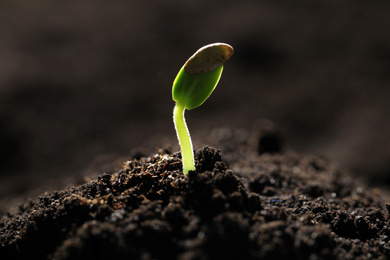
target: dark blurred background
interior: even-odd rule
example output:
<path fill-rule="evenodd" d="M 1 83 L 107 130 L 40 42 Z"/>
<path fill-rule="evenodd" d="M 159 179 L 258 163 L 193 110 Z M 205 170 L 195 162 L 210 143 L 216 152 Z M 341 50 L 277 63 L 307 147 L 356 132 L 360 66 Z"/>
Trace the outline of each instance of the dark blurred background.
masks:
<path fill-rule="evenodd" d="M 390 2 L 386 0 L 334 0 L 324 1 L 302 0 L 179 1 L 167 0 L 131 1 L 125 0 L 105 1 L 91 0 L 63 1 L 41 0 L 14 0 L 0 2 L 0 200 L 9 202 L 15 196 L 54 189 L 95 172 L 108 170 L 116 163 L 128 159 L 133 150 L 140 148 L 155 150 L 159 147 L 171 146 L 173 150 L 178 150 L 172 119 L 171 86 L 177 72 L 190 55 L 203 45 L 215 42 L 227 42 L 235 47 L 235 54 L 226 65 L 221 81 L 211 98 L 200 108 L 187 112 L 187 121 L 197 149 L 207 139 L 202 137 L 214 128 L 227 127 L 249 131 L 258 120 L 266 118 L 274 122 L 284 134 L 287 145 L 300 152 L 324 155 L 359 176 L 367 176 L 372 183 L 390 184 L 390 72 Z"/>

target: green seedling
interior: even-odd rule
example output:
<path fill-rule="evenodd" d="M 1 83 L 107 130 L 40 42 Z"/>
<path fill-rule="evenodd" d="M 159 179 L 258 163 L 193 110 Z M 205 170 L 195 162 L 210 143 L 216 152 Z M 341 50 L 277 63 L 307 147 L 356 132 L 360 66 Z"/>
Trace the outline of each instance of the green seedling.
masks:
<path fill-rule="evenodd" d="M 172 97 L 176 104 L 174 108 L 173 117 L 175 127 L 181 150 L 182 155 L 183 173 L 187 174 L 191 171 L 195 171 L 195 166 L 193 148 L 189 132 L 186 124 L 184 115 L 185 109 L 190 110 L 200 106 L 206 101 L 213 91 L 218 83 L 222 73 L 224 63 L 233 55 L 233 49 L 230 45 L 223 43 L 213 43 L 205 46 L 201 48 L 190 57 L 180 70 L 174 81 L 172 91 Z"/>

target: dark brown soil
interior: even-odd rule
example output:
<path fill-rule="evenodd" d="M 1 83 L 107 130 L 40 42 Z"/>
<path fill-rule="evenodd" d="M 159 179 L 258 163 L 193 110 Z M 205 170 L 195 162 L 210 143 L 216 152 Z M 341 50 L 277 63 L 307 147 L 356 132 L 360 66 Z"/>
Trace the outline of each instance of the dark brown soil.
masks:
<path fill-rule="evenodd" d="M 3 259 L 250 259 L 385 259 L 390 256 L 390 239 L 389 212 L 379 199 L 377 191 L 365 188 L 331 163 L 316 156 L 303 156 L 292 151 L 283 151 L 280 140 L 275 133 L 262 134 L 257 153 L 246 146 L 226 140 L 221 147 L 231 162 L 229 168 L 221 156 L 221 151 L 207 146 L 196 153 L 196 171 L 186 176 L 182 175 L 180 154 L 161 150 L 158 154 L 148 157 L 136 156 L 135 160 L 127 161 L 122 169 L 114 173 L 104 173 L 96 179 L 71 189 L 51 192 L 43 195 L 36 201 L 27 201 L 16 211 L 3 216 L 0 223 L 1 241 L 0 254 Z"/>

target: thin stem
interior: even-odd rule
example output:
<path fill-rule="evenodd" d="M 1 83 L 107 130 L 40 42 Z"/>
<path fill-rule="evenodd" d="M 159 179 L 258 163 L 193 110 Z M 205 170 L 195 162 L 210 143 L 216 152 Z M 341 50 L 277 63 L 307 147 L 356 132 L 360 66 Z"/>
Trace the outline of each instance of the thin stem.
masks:
<path fill-rule="evenodd" d="M 195 171 L 195 166 L 194 159 L 193 148 L 189 132 L 184 117 L 185 107 L 176 102 L 174 109 L 174 116 L 173 114 L 174 123 L 177 135 L 181 149 L 182 157 L 183 170 L 184 174 L 188 174 L 189 171 Z"/>

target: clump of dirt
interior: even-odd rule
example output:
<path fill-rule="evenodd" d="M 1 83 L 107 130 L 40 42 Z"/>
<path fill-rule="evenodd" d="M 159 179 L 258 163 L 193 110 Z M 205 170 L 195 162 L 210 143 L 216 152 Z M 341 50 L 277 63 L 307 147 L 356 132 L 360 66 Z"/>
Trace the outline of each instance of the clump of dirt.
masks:
<path fill-rule="evenodd" d="M 104 173 L 94 180 L 75 188 L 43 194 L 36 202 L 31 200 L 19 206 L 18 211 L 2 216 L 0 224 L 0 255 L 6 259 L 188 259 L 383 259 L 390 257 L 390 231 L 388 209 L 384 209 L 376 191 L 361 186 L 331 163 L 314 156 L 303 156 L 290 151 L 270 153 L 263 149 L 260 154 L 248 153 L 245 160 L 237 161 L 229 167 L 223 160 L 219 150 L 207 146 L 196 152 L 196 172 L 183 176 L 180 154 L 163 151 L 151 157 L 142 157 L 126 162 L 122 169 L 114 173 Z"/>

